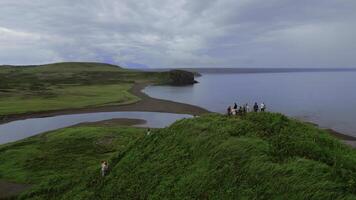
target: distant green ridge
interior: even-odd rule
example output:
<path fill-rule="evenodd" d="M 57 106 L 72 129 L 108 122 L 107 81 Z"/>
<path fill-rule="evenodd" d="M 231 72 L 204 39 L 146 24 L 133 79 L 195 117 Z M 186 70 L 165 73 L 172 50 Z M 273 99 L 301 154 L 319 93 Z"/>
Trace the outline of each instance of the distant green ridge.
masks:
<path fill-rule="evenodd" d="M 16 66 L 2 66 L 5 67 L 11 67 L 24 70 L 28 72 L 60 72 L 81 71 L 117 71 L 123 68 L 120 67 L 115 65 L 102 63 L 90 62 L 61 62 L 59 63 L 55 63 L 39 65 L 35 65 L 21 66 L 22 65 Z"/>
<path fill-rule="evenodd" d="M 67 62 L 65 63 L 58 63 L 34 66 L 6 66 L 0 67 L 0 121 L 7 115 L 29 113 L 44 111 L 67 109 L 74 109 L 92 106 L 97 107 L 106 104 L 110 104 L 121 105 L 135 102 L 140 99 L 129 92 L 134 84 L 145 82 L 158 84 L 171 83 L 170 77 L 168 72 L 145 72 L 136 70 L 126 69 L 114 65 L 101 63 L 73 62 Z"/>

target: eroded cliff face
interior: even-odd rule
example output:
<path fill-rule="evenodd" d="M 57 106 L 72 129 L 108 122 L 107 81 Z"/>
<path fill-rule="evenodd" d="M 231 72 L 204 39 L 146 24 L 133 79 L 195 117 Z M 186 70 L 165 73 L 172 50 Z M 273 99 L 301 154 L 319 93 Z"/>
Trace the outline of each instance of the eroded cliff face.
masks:
<path fill-rule="evenodd" d="M 193 78 L 195 77 L 194 73 L 186 71 L 180 70 L 171 70 L 169 73 L 169 75 L 171 82 L 170 84 L 175 85 L 190 85 L 198 82 Z"/>

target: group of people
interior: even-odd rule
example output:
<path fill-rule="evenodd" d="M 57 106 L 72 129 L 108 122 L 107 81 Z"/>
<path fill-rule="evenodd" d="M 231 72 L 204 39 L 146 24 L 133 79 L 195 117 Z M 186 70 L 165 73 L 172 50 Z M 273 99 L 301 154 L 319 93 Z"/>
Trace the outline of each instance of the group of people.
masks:
<path fill-rule="evenodd" d="M 243 106 L 238 106 L 236 102 L 235 102 L 233 106 L 229 106 L 227 109 L 227 114 L 230 115 L 241 115 L 251 112 L 250 106 L 247 103 L 242 105 Z M 109 170 L 109 166 L 107 161 L 101 161 L 101 176 L 103 177 L 107 175 Z M 258 111 L 265 112 L 266 110 L 266 105 L 265 103 L 261 103 L 261 105 L 259 106 L 256 101 L 252 108 L 254 112 L 260 112 Z M 147 129 L 146 135 L 149 136 L 151 135 L 151 129 Z"/>
<path fill-rule="evenodd" d="M 235 102 L 233 106 L 228 106 L 227 110 L 227 114 L 230 116 L 231 115 L 242 115 L 248 112 L 251 112 L 251 110 L 248 104 L 247 103 L 240 106 Z M 266 107 L 265 103 L 261 103 L 260 106 L 259 106 L 257 102 L 255 102 L 252 108 L 254 112 L 260 112 L 258 111 L 264 112 L 266 111 Z M 102 177 L 106 176 L 108 173 L 109 169 L 108 162 L 106 161 L 102 161 L 101 164 L 101 173 Z M 146 135 L 149 136 L 151 135 L 151 130 L 149 129 L 147 129 Z"/>
<path fill-rule="evenodd" d="M 250 105 L 249 107 L 248 103 L 244 104 L 240 106 L 238 106 L 236 102 L 235 102 L 233 106 L 228 106 L 227 110 L 227 114 L 230 116 L 231 115 L 242 115 L 248 112 L 251 112 Z M 257 102 L 255 102 L 252 108 L 254 112 L 260 112 L 258 111 L 264 112 L 266 111 L 266 107 L 265 103 L 261 103 L 260 106 L 259 106 Z"/>

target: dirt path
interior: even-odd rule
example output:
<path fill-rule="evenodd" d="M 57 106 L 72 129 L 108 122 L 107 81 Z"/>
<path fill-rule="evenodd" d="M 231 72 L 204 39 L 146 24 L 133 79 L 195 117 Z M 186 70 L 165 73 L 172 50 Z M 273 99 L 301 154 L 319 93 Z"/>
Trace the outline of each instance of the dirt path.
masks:
<path fill-rule="evenodd" d="M 15 196 L 26 190 L 30 188 L 32 186 L 25 184 L 21 184 L 9 182 L 1 180 L 0 181 L 0 199 L 7 198 L 14 196 Z"/>
<path fill-rule="evenodd" d="M 136 83 L 129 91 L 136 96 L 138 96 L 141 100 L 137 102 L 125 105 L 112 105 L 96 107 L 88 107 L 76 109 L 68 109 L 52 111 L 45 111 L 29 113 L 8 115 L 4 118 L 0 120 L 0 124 L 2 124 L 17 120 L 33 118 L 47 117 L 60 115 L 71 114 L 89 113 L 98 112 L 128 111 L 136 111 L 159 112 L 172 113 L 183 114 L 200 115 L 205 113 L 209 113 L 210 111 L 200 107 L 183 103 L 180 103 L 172 101 L 153 98 L 143 93 L 142 91 L 149 83 Z"/>

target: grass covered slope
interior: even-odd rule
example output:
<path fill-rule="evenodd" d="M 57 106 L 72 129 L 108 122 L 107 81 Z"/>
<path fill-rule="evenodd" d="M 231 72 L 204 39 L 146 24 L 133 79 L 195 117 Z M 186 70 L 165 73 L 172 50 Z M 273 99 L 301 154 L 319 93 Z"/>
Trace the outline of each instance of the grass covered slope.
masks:
<path fill-rule="evenodd" d="M 9 114 L 16 114 L 29 112 L 44 111 L 75 108 L 79 108 L 89 106 L 101 106 L 113 102 L 117 105 L 126 104 L 138 101 L 140 99 L 127 91 L 132 87 L 132 84 L 124 84 L 116 84 L 79 86 L 71 85 L 47 88 L 47 94 L 33 94 L 33 93 L 24 91 L 20 93 L 12 94 L 6 97 L 0 97 L 0 114 L 4 115 Z"/>
<path fill-rule="evenodd" d="M 356 199 L 356 152 L 352 149 L 330 136 L 324 131 L 310 125 L 290 119 L 280 114 L 262 113 L 250 113 L 242 118 L 229 117 L 215 114 L 189 119 L 180 120 L 167 128 L 153 131 L 151 136 L 140 136 L 111 155 L 110 163 L 111 171 L 107 177 L 101 178 L 99 174 L 99 168 L 94 165 L 101 157 L 93 161 L 93 166 L 84 171 L 78 176 L 61 176 L 61 171 L 57 171 L 57 177 L 46 179 L 20 198 L 47 199 L 194 199 L 351 199 Z M 72 142 L 74 150 L 61 152 L 62 145 L 52 147 L 59 151 L 64 158 L 74 152 L 85 151 L 74 148 L 80 141 Z M 10 144 L 5 151 L 1 150 L 3 159 L 6 151 L 16 151 Z M 3 166 L 1 172 L 7 174 Z M 91 130 L 85 131 L 91 136 Z M 66 136 L 65 131 L 59 135 Z M 16 173 L 22 173 L 19 168 Z M 64 159 L 65 162 L 74 160 Z M 92 159 L 88 156 L 85 160 Z M 23 143 L 23 149 L 27 144 Z"/>
<path fill-rule="evenodd" d="M 120 105 L 123 104 L 128 104 L 139 100 L 140 99 L 129 93 L 129 89 L 136 83 L 143 82 L 159 83 L 166 82 L 169 78 L 168 73 L 162 72 L 143 72 L 125 69 L 113 65 L 97 63 L 77 63 L 61 63 L 33 66 L 0 66 L 0 117 L 12 114 L 18 114 L 52 110 L 80 108 L 90 106 L 100 106 L 107 103 Z"/>
<path fill-rule="evenodd" d="M 13 181 L 21 183 L 27 183 L 36 185 L 56 177 L 62 177 L 64 181 L 80 178 L 85 170 L 95 171 L 100 164 L 100 160 L 106 160 L 110 158 L 119 151 L 125 149 L 128 145 L 144 135 L 143 129 L 125 127 L 109 126 L 101 126 L 92 125 L 90 126 L 81 126 L 66 128 L 32 137 L 25 139 L 21 141 L 0 146 L 0 179 Z"/>

